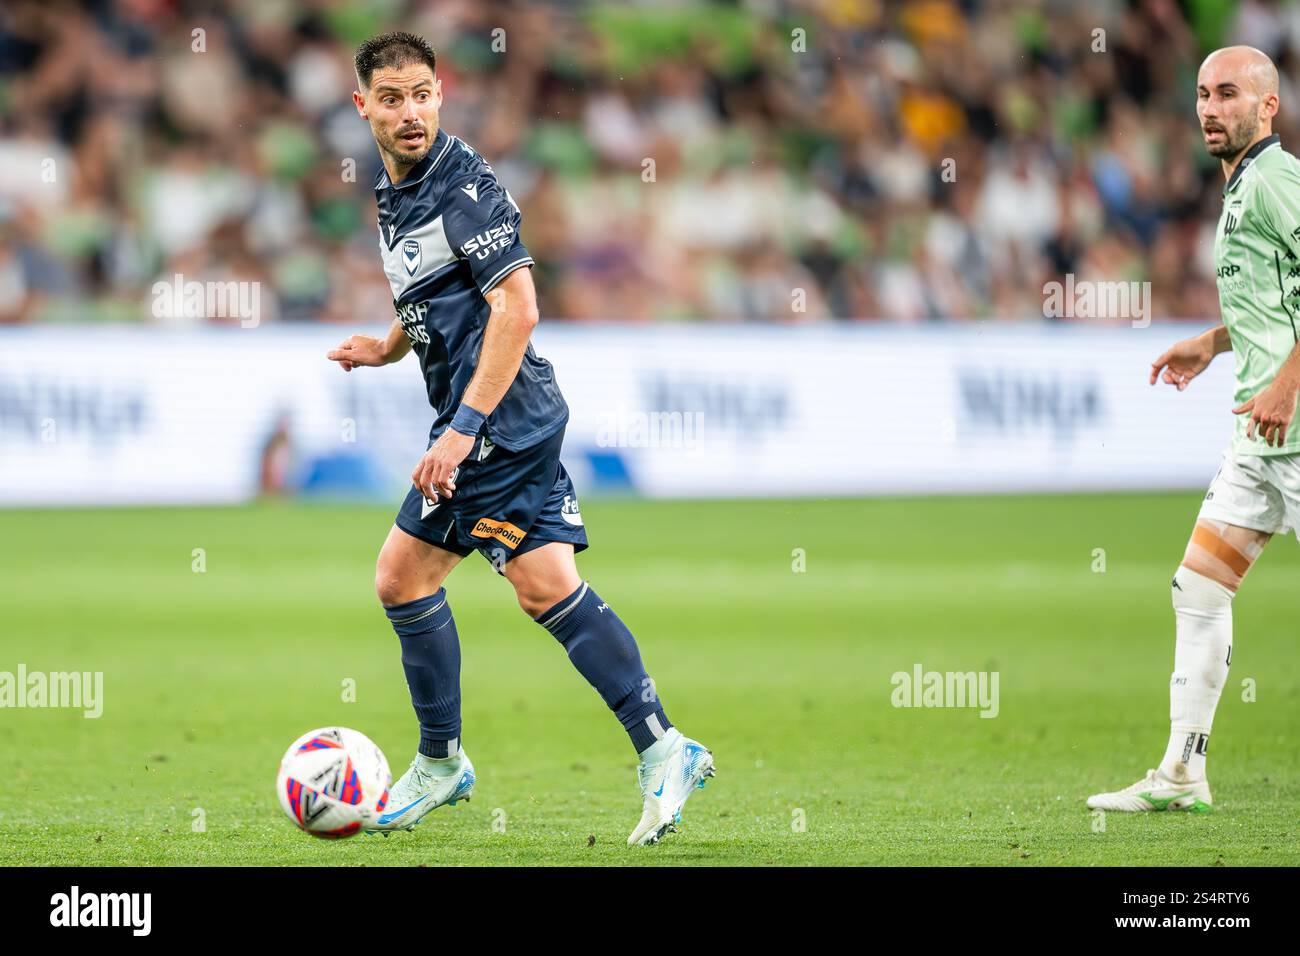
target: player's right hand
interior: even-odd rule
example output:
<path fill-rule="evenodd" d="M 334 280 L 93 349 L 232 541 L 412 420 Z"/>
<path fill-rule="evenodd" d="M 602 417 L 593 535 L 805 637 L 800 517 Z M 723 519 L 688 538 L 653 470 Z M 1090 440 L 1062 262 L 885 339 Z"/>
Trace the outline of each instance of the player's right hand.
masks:
<path fill-rule="evenodd" d="M 387 364 L 384 340 L 367 335 L 353 335 L 342 342 L 339 347 L 327 353 L 327 359 L 338 362 L 344 371 L 350 371 L 355 367 L 365 366 L 376 367 Z"/>
<path fill-rule="evenodd" d="M 1191 381 L 1210 364 L 1214 357 L 1213 347 L 1207 343 L 1204 336 L 1197 337 L 1179 342 L 1167 350 L 1152 363 L 1149 383 L 1153 385 L 1160 379 L 1167 383 L 1175 386 L 1180 391 L 1184 390 Z"/>

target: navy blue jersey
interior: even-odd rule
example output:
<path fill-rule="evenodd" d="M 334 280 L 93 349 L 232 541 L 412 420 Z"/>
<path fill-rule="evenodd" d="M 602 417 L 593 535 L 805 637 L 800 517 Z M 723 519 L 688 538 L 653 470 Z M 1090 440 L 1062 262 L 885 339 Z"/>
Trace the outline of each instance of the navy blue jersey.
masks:
<path fill-rule="evenodd" d="M 394 186 L 382 168 L 375 182 L 381 255 L 399 319 L 421 364 L 430 403 L 437 413 L 430 436 L 440 433 L 450 422 L 477 365 L 490 307 L 485 295 L 513 270 L 534 263 L 520 237 L 521 212 L 488 165 L 469 145 L 440 129 L 426 158 L 414 166 L 403 181 Z M 569 410 L 557 385 L 550 363 L 536 355 L 529 343 L 518 374 L 484 426 L 490 441 L 514 452 L 543 441 L 565 425 Z"/>

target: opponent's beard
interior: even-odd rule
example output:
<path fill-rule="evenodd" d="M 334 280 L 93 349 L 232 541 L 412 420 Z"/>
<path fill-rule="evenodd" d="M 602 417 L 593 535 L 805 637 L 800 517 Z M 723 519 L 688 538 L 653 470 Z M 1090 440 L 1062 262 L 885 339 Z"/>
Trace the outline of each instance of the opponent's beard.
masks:
<path fill-rule="evenodd" d="M 1213 156 L 1220 159 L 1231 158 L 1243 152 L 1256 137 L 1259 129 L 1259 121 L 1257 116 L 1252 113 L 1243 117 L 1235 127 L 1222 126 L 1225 132 L 1224 142 L 1220 145 L 1207 147 L 1208 152 Z"/>

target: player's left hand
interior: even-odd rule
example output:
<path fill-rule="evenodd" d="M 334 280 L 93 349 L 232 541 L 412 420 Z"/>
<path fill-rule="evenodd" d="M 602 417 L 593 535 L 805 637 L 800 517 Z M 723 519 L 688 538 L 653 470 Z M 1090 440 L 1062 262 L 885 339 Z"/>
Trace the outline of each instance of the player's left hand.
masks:
<path fill-rule="evenodd" d="M 476 437 L 457 432 L 447 427 L 422 458 L 413 471 L 411 480 L 429 501 L 436 501 L 440 496 L 451 498 L 455 490 L 453 474 L 472 449 Z"/>
<path fill-rule="evenodd" d="M 1280 447 L 1285 442 L 1286 434 L 1297 410 L 1297 392 L 1295 387 L 1283 382 L 1275 381 L 1252 398 L 1232 411 L 1236 414 L 1251 413 L 1246 427 L 1247 437 L 1254 438 L 1257 433 L 1268 445 Z"/>

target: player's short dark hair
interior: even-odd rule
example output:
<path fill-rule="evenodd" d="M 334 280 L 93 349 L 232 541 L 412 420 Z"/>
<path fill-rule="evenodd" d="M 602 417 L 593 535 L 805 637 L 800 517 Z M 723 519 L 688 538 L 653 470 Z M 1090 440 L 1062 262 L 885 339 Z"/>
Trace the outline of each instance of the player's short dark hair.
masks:
<path fill-rule="evenodd" d="M 423 62 L 436 74 L 436 53 L 423 38 L 405 31 L 395 31 L 372 37 L 361 44 L 355 55 L 355 71 L 363 89 L 369 88 L 372 75 L 377 69 L 404 66 Z"/>

